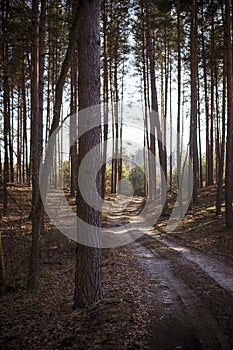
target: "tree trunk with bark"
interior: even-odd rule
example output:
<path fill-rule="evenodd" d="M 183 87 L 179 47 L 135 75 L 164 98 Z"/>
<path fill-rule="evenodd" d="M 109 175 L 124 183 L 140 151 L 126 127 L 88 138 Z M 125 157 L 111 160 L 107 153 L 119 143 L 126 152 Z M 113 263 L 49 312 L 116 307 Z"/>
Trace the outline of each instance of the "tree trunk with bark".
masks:
<path fill-rule="evenodd" d="M 102 175 L 101 196 L 103 198 L 105 197 L 106 187 L 106 170 L 107 154 L 107 150 L 108 128 L 108 101 L 109 97 L 108 84 L 108 67 L 107 46 L 107 7 L 106 0 L 103 3 L 103 33 L 104 37 L 103 42 L 104 51 L 103 74 L 103 95 L 104 109 L 103 114 L 104 112 L 104 118 L 103 123 L 104 121 L 103 132 L 103 138 L 104 142 L 103 149 L 103 156 Z"/>
<path fill-rule="evenodd" d="M 39 21 L 38 17 L 39 7 L 39 0 L 34 0 L 32 4 L 32 21 L 33 25 L 32 46 L 32 60 L 31 83 L 31 149 L 32 159 L 31 157 L 32 165 L 32 207 L 31 211 L 32 227 L 32 239 L 30 259 L 29 266 L 28 285 L 28 289 L 38 288 L 38 278 L 37 280 L 38 272 L 39 246 L 39 240 L 40 222 L 38 228 L 36 219 L 35 221 L 36 211 L 36 207 L 39 196 L 39 156 L 40 152 L 39 135 Z"/>
<path fill-rule="evenodd" d="M 70 124 L 70 182 L 71 180 L 70 188 L 70 192 L 71 196 L 74 196 L 75 194 L 77 178 L 76 176 L 77 174 L 77 64 L 76 53 L 74 53 L 74 56 L 72 60 L 71 67 L 71 106 L 70 111 L 71 115 Z"/>
<path fill-rule="evenodd" d="M 150 136 L 150 149 L 152 158 L 150 163 L 152 174 L 153 183 L 151 182 L 150 186 L 152 186 L 152 196 L 155 196 L 155 180 L 156 176 L 155 169 L 155 130 L 157 131 L 158 147 L 159 153 L 159 157 L 161 168 L 161 174 L 162 193 L 164 205 L 163 209 L 163 213 L 166 214 L 168 213 L 167 197 L 167 190 L 166 167 L 166 161 L 165 154 L 162 142 L 162 135 L 159 117 L 157 94 L 156 84 L 155 77 L 154 53 L 152 37 L 151 30 L 151 22 L 149 8 L 149 0 L 146 3 L 146 25 L 147 35 L 148 55 L 150 70 L 151 99 L 151 103 L 150 124 L 151 133 Z M 166 176 L 162 176 L 162 172 L 164 175 Z"/>
<path fill-rule="evenodd" d="M 101 139 L 100 108 L 97 107 L 94 113 L 90 112 L 90 117 L 80 119 L 81 114 L 79 113 L 79 121 L 78 125 L 79 137 L 79 167 L 82 163 L 82 160 L 90 151 L 94 146 L 95 149 L 92 161 L 88 162 L 85 171 L 85 178 L 81 181 L 85 189 L 81 188 L 79 182 L 77 194 L 77 208 L 78 218 L 87 224 L 85 234 L 88 241 L 88 235 L 94 234 L 94 238 L 89 240 L 89 245 L 84 245 L 77 242 L 76 253 L 76 269 L 75 286 L 74 303 L 76 308 L 85 308 L 96 304 L 102 298 L 101 275 L 100 276 L 101 264 L 100 235 L 101 215 L 101 211 L 90 207 L 81 194 L 81 190 L 86 190 L 86 194 L 92 203 L 98 201 L 98 193 L 101 193 L 101 182 L 100 173 L 96 174 L 96 186 L 97 190 L 95 193 L 91 193 L 89 185 L 91 175 L 95 162 L 101 159 L 101 152 L 100 145 Z M 78 89 L 79 111 L 80 111 L 91 106 L 99 105 L 100 101 L 100 35 L 99 30 L 100 0 L 84 0 L 80 2 L 79 19 L 78 61 L 79 76 L 78 77 Z M 88 127 L 88 119 L 97 118 L 97 127 L 91 129 L 81 135 L 82 129 Z M 84 234 L 82 226 L 78 224 L 78 236 Z"/>
<path fill-rule="evenodd" d="M 9 1 L 4 2 L 6 3 L 2 2 L 2 28 L 3 38 L 2 42 L 3 64 L 3 107 L 4 125 L 3 129 L 4 149 L 4 161 L 3 184 L 3 215 L 7 215 L 8 203 L 8 194 L 7 185 L 9 181 L 9 147 L 8 143 L 10 124 L 10 120 L 9 97 L 9 91 L 8 68 L 8 52 L 7 31 L 7 27 L 9 7 Z"/>
<path fill-rule="evenodd" d="M 77 44 L 77 35 L 78 19 L 79 7 L 77 2 L 75 8 L 74 20 L 72 27 L 70 31 L 68 49 L 67 47 L 66 55 L 64 59 L 58 81 L 57 81 L 55 94 L 54 111 L 52 124 L 49 135 L 50 137 L 59 125 L 62 102 L 63 90 L 68 70 L 70 66 L 73 53 L 75 48 Z M 38 287 L 38 281 L 39 263 L 38 259 L 40 230 L 41 224 L 43 205 L 42 199 L 40 193 L 39 194 L 32 220 L 32 239 L 30 259 L 29 265 L 28 286 L 28 290 L 32 291 Z M 51 144 L 46 150 L 44 164 L 42 172 L 43 182 L 43 193 L 46 194 L 47 193 L 48 181 L 51 168 L 54 151 L 54 144 Z"/>
<path fill-rule="evenodd" d="M 230 0 L 225 0 L 225 33 L 226 53 L 227 59 L 226 57 L 227 87 L 227 132 L 226 155 L 226 168 L 225 193 L 226 215 L 226 224 L 228 228 L 233 228 L 233 212 L 232 207 L 233 185 L 233 158 L 232 154 L 233 146 L 233 81 L 232 58 L 232 48 L 231 29 L 231 25 Z"/>
<path fill-rule="evenodd" d="M 217 177 L 217 184 L 216 205 L 216 215 L 220 215 L 221 213 L 221 206 L 223 194 L 223 177 L 224 167 L 225 149 L 225 145 L 226 127 L 225 122 L 226 124 L 226 56 L 227 50 L 226 43 L 224 43 L 223 62 L 223 78 L 222 99 L 222 133 L 220 149 L 219 154 L 219 165 Z M 222 7 L 222 13 L 223 23 L 224 21 L 224 12 Z M 225 22 L 224 24 L 224 31 L 225 29 Z"/>
<path fill-rule="evenodd" d="M 191 34 L 191 108 L 190 131 L 190 145 L 191 155 L 193 162 L 193 204 L 197 204 L 198 200 L 198 196 L 197 192 L 198 186 L 198 158 L 197 135 L 197 101 L 198 97 L 197 88 L 198 66 L 197 59 L 197 0 L 192 0 L 192 11 Z"/>

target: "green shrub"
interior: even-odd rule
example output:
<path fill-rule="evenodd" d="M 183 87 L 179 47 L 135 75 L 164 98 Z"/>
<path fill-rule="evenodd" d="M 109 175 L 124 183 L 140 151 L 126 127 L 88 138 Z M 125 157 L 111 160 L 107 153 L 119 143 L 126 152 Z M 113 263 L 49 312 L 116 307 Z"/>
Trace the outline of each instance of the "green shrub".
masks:
<path fill-rule="evenodd" d="M 144 186 L 145 176 L 143 171 L 141 167 L 137 165 L 131 169 L 128 180 L 131 182 L 134 189 L 134 195 L 144 196 L 145 195 L 144 190 Z"/>

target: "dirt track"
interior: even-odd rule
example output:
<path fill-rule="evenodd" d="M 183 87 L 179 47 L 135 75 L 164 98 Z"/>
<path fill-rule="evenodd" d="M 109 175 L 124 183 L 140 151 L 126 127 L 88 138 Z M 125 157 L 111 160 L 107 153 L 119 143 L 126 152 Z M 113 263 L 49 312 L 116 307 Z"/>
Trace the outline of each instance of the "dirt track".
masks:
<path fill-rule="evenodd" d="M 179 245 L 165 234 L 146 230 L 146 234 L 140 239 L 131 245 L 133 254 L 138 258 L 139 263 L 143 267 L 149 283 L 152 302 L 151 316 L 153 319 L 151 349 L 161 350 L 172 349 L 233 349 L 233 269 L 222 262 L 195 249 L 188 248 L 182 240 Z M 133 222 L 132 214 L 139 203 L 131 203 L 127 210 L 129 221 Z"/>
<path fill-rule="evenodd" d="M 46 234 L 41 238 L 40 277 L 40 290 L 32 296 L 25 291 L 28 264 L 27 257 L 30 245 L 30 227 L 26 213 L 24 221 L 20 218 L 12 227 L 6 224 L 9 231 L 5 232 L 4 247 L 8 280 L 8 284 L 15 286 L 15 290 L 3 296 L 0 309 L 0 348 L 7 350 L 18 349 L 52 349 L 128 350 L 213 349 L 233 349 L 233 291 L 232 246 L 229 241 L 227 252 L 217 236 L 219 247 L 220 257 L 224 254 L 226 258 L 220 260 L 214 250 L 208 249 L 208 255 L 201 249 L 194 249 L 190 234 L 167 235 L 147 228 L 143 237 L 136 241 L 125 246 L 103 251 L 103 276 L 104 298 L 93 310 L 73 310 L 74 258 L 75 244 L 48 225 Z M 123 228 L 125 223 L 137 221 L 137 216 L 140 211 L 140 198 L 136 199 L 122 211 L 122 199 L 118 202 L 113 198 L 109 198 L 110 214 L 105 225 Z M 227 237 L 221 231 L 222 237 Z"/>
<path fill-rule="evenodd" d="M 138 257 L 139 261 L 143 266 L 150 282 L 151 296 L 154 301 L 154 310 L 151 310 L 151 314 L 154 319 L 154 335 L 150 349 L 233 349 L 233 328 L 231 324 L 233 316 L 232 294 L 221 286 L 209 275 L 205 272 L 195 263 L 188 260 L 182 253 L 178 252 L 155 239 L 144 237 L 140 242 L 134 244 L 134 252 Z M 223 270 L 222 280 L 225 275 Z"/>

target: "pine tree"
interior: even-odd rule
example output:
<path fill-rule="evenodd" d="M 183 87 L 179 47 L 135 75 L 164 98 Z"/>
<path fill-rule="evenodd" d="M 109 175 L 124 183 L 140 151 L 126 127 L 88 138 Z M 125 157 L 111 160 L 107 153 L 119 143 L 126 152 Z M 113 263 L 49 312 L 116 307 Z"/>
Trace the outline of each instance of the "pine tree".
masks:
<path fill-rule="evenodd" d="M 228 228 L 233 228 L 233 212 L 232 208 L 233 188 L 233 160 L 232 156 L 233 142 L 233 81 L 232 58 L 232 42 L 231 35 L 232 31 L 231 24 L 230 0 L 225 0 L 225 31 L 226 53 L 226 61 L 227 83 L 227 132 L 226 155 L 226 182 L 225 193 L 226 215 L 226 224 Z"/>
<path fill-rule="evenodd" d="M 78 237 L 84 234 L 87 238 L 89 245 L 84 245 L 77 242 L 76 251 L 76 266 L 75 289 L 74 300 L 76 308 L 83 308 L 92 306 L 100 300 L 102 296 L 101 275 L 100 276 L 101 262 L 100 235 L 101 215 L 101 211 L 90 207 L 83 197 L 81 192 L 83 189 L 78 186 L 77 195 L 77 212 L 80 224 L 78 227 Z M 84 0 L 80 3 L 79 14 L 78 66 L 79 73 L 78 80 L 78 90 L 79 112 L 91 106 L 99 105 L 100 101 L 100 63 L 99 30 L 100 0 Z M 96 127 L 89 130 L 79 137 L 79 164 L 81 164 L 84 157 L 94 148 L 95 153 L 91 161 L 87 163 L 85 177 L 82 182 L 85 186 L 85 191 L 91 203 L 98 201 L 98 194 L 92 193 L 89 187 L 89 183 L 93 169 L 93 164 L 101 158 L 101 151 L 100 147 L 101 135 L 101 127 Z M 100 110 L 97 106 L 95 112 L 89 112 L 90 116 L 83 118 L 79 116 L 78 129 L 79 127 L 79 134 L 88 127 L 88 119 L 97 119 L 97 125 L 100 125 Z M 99 194 L 101 192 L 101 180 L 99 174 L 97 174 L 96 185 Z M 86 223 L 84 228 L 82 222 Z"/>

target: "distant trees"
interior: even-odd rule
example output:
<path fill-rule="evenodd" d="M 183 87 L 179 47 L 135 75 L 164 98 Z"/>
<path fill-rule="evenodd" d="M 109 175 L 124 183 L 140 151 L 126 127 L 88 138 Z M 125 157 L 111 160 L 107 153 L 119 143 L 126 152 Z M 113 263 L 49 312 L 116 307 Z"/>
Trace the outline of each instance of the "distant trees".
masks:
<path fill-rule="evenodd" d="M 224 179 L 225 128 L 226 100 L 226 54 L 224 54 L 224 17 L 225 5 L 221 3 L 203 1 L 201 5 L 197 2 L 193 2 L 187 7 L 183 1 L 158 1 L 156 5 L 151 3 L 149 7 L 151 14 L 151 30 L 153 42 L 155 74 L 158 81 L 158 94 L 161 98 L 161 106 L 159 110 L 161 117 L 161 128 L 163 143 L 166 142 L 166 120 L 169 112 L 171 124 L 175 119 L 174 115 L 175 99 L 177 95 L 177 149 L 176 156 L 168 153 L 173 151 L 165 148 L 165 152 L 167 152 L 164 173 L 168 168 L 172 180 L 172 169 L 174 160 L 178 169 L 178 180 L 181 174 L 182 151 L 184 128 L 186 123 L 185 116 L 190 115 L 190 144 L 194 175 L 194 186 L 193 201 L 197 204 L 197 189 L 204 186 L 208 186 L 218 182 L 216 197 L 216 214 L 221 213 L 222 190 Z M 148 62 L 148 49 L 145 45 L 145 37 L 143 33 L 145 26 L 141 8 L 145 7 L 146 0 L 138 3 L 135 12 L 140 21 L 141 25 L 135 25 L 135 56 L 139 71 L 146 77 L 142 79 L 145 105 L 145 126 L 149 132 L 144 135 L 150 135 L 150 145 L 154 144 L 150 132 L 154 126 L 148 125 L 146 110 L 156 98 L 145 97 L 152 84 L 149 80 L 150 74 Z M 168 113 L 168 90 L 169 78 L 173 90 L 176 89 L 176 93 L 170 93 L 170 101 L 172 101 L 172 108 Z M 163 23 L 164 13 L 168 16 L 172 13 L 173 15 L 169 23 Z M 172 68 L 177 65 L 177 77 L 175 80 Z M 191 95 L 186 88 L 190 84 Z M 141 49 L 143 54 L 139 54 L 139 46 Z M 170 56 L 170 65 L 167 64 Z M 156 147 L 155 151 L 160 149 Z"/>
<path fill-rule="evenodd" d="M 165 199 L 164 212 L 167 212 L 167 164 L 166 153 L 167 151 L 165 146 L 166 142 L 166 124 L 167 98 L 164 104 L 166 106 L 165 111 L 159 111 L 158 90 L 158 84 L 156 74 L 157 63 L 156 60 L 158 54 L 156 44 L 155 27 L 157 12 L 156 14 L 157 8 L 148 1 L 138 1 L 135 11 L 137 18 L 137 23 L 134 24 L 134 41 L 135 39 L 134 51 L 137 70 L 142 76 L 142 84 L 144 111 L 144 122 L 145 128 L 144 141 L 145 149 L 147 150 L 144 155 L 146 160 L 144 164 L 145 166 L 145 174 L 148 174 L 148 194 L 151 199 L 155 199 L 156 179 L 156 157 L 158 157 L 161 167 L 162 180 L 163 194 Z M 168 69 L 166 72 L 166 86 L 165 90 L 167 91 L 168 85 L 167 75 Z M 168 57 L 166 54 L 166 66 L 168 62 Z M 165 49 L 167 51 L 167 43 Z"/>
<path fill-rule="evenodd" d="M 107 0 L 102 3 L 103 43 L 103 50 L 102 54 L 103 66 L 103 102 L 106 104 L 104 114 L 104 140 L 107 141 L 107 131 L 108 133 L 107 123 L 111 124 L 112 130 L 112 166 L 111 193 L 117 193 L 117 183 L 121 180 L 122 174 L 121 140 L 122 138 L 122 119 L 121 106 L 123 102 L 124 91 L 123 90 L 123 80 L 126 74 L 125 65 L 129 51 L 129 42 L 128 44 L 130 25 L 129 2 L 124 0 L 124 1 Z M 108 102 L 111 102 L 111 114 L 112 120 L 108 122 L 107 109 Z M 105 174 L 104 176 L 105 166 L 103 166 L 103 173 L 102 177 L 104 185 Z M 103 152 L 103 156 L 105 159 L 106 150 L 104 147 Z M 102 196 L 104 191 L 102 189 Z"/>

